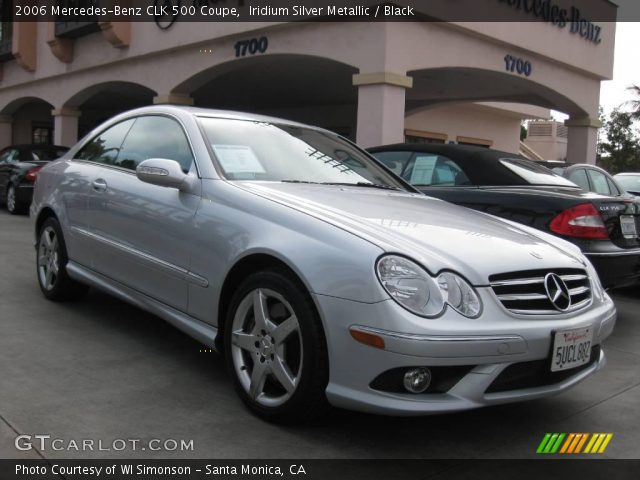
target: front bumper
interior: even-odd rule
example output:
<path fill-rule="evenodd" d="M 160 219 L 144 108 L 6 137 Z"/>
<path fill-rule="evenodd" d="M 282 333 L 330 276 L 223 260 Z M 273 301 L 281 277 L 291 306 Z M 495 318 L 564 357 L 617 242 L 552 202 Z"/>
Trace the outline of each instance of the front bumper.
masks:
<path fill-rule="evenodd" d="M 544 362 L 550 355 L 553 331 L 593 326 L 593 345 L 601 346 L 613 329 L 617 315 L 613 303 L 607 296 L 581 312 L 552 318 L 515 316 L 503 308 L 488 288 L 478 288 L 484 307 L 483 315 L 475 320 L 464 318 L 450 309 L 439 319 L 424 319 L 411 314 L 391 300 L 372 304 L 365 304 L 332 297 L 314 296 L 325 325 L 330 361 L 330 378 L 326 393 L 331 404 L 338 407 L 381 414 L 414 415 L 458 411 L 491 405 L 546 397 L 566 390 L 603 367 L 605 363 L 605 354 L 599 347 L 589 367 L 570 371 L 555 383 L 500 391 L 490 388 L 508 367 L 521 364 Z M 391 370 L 422 366 L 436 370 L 442 367 L 468 367 L 460 377 L 444 391 L 415 394 L 375 390 L 371 385 L 380 375 Z M 355 326 L 377 332 L 385 340 L 385 350 L 379 349 L 355 342 L 348 330 Z"/>

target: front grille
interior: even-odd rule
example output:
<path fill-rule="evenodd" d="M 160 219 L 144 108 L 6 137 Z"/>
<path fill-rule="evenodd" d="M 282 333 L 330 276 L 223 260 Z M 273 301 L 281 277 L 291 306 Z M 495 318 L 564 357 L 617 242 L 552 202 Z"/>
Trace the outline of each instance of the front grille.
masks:
<path fill-rule="evenodd" d="M 600 346 L 597 345 L 592 348 L 589 362 L 581 366 L 568 370 L 551 372 L 548 359 L 513 364 L 504 369 L 491 384 L 486 391 L 486 393 L 493 393 L 518 390 L 552 385 L 560 383 L 587 369 L 597 362 L 600 356 Z"/>
<path fill-rule="evenodd" d="M 516 272 L 494 275 L 489 278 L 490 285 L 497 297 L 504 307 L 513 313 L 527 315 L 547 315 L 572 312 L 586 307 L 591 303 L 592 295 L 590 280 L 585 271 L 580 269 L 558 269 L 553 271 L 547 270 L 537 270 Z M 571 302 L 569 307 L 564 310 L 557 308 L 548 296 L 545 286 L 545 279 L 551 272 L 563 280 L 568 289 Z"/>

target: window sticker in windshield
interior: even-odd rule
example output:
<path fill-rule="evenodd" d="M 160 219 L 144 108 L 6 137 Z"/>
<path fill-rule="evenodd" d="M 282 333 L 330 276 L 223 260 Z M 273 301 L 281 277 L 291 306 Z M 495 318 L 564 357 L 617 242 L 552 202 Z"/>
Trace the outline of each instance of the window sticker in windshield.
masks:
<path fill-rule="evenodd" d="M 415 160 L 414 166 L 411 174 L 410 183 L 417 185 L 431 185 L 433 173 L 436 163 L 438 157 L 434 155 L 432 156 L 417 156 Z"/>
<path fill-rule="evenodd" d="M 211 144 L 214 152 L 221 165 L 227 174 L 247 174 L 266 173 L 265 169 L 249 146 L 239 145 L 219 145 Z"/>

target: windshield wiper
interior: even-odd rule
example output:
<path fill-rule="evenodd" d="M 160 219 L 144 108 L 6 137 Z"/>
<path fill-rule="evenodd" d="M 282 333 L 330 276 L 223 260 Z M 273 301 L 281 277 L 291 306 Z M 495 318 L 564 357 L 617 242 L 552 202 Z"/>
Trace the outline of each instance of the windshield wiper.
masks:
<path fill-rule="evenodd" d="M 327 185 L 344 186 L 355 187 L 374 188 L 379 189 L 399 191 L 403 191 L 402 189 L 388 185 L 379 184 L 364 182 L 351 183 L 345 182 L 344 183 L 338 182 L 323 182 L 322 185 Z"/>
<path fill-rule="evenodd" d="M 405 191 L 401 189 L 396 187 L 386 185 L 363 182 L 350 183 L 348 182 L 321 182 L 287 179 L 285 179 L 280 181 L 282 183 L 305 184 L 343 186 L 372 188 L 399 191 Z"/>
<path fill-rule="evenodd" d="M 301 180 L 283 179 L 285 180 L 281 180 L 281 183 L 304 184 L 314 184 L 319 185 L 324 184 L 320 182 L 308 181 Z"/>

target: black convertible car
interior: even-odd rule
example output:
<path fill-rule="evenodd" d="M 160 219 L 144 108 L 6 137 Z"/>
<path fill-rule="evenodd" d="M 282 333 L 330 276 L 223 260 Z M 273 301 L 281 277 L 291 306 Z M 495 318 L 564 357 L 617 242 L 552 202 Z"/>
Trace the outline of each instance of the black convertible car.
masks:
<path fill-rule="evenodd" d="M 595 266 L 605 287 L 617 287 L 636 283 L 640 277 L 640 201 L 621 197 L 604 196 L 584 191 L 574 183 L 537 164 L 515 154 L 471 146 L 426 144 L 400 144 L 368 149 L 379 161 L 425 194 L 521 223 L 557 235 L 579 246 Z"/>
<path fill-rule="evenodd" d="M 10 214 L 26 213 L 32 201 L 33 187 L 37 173 L 44 164 L 61 156 L 67 151 L 68 147 L 48 145 L 34 145 L 17 145 L 6 147 L 0 151 L 0 201 L 4 202 Z"/>

